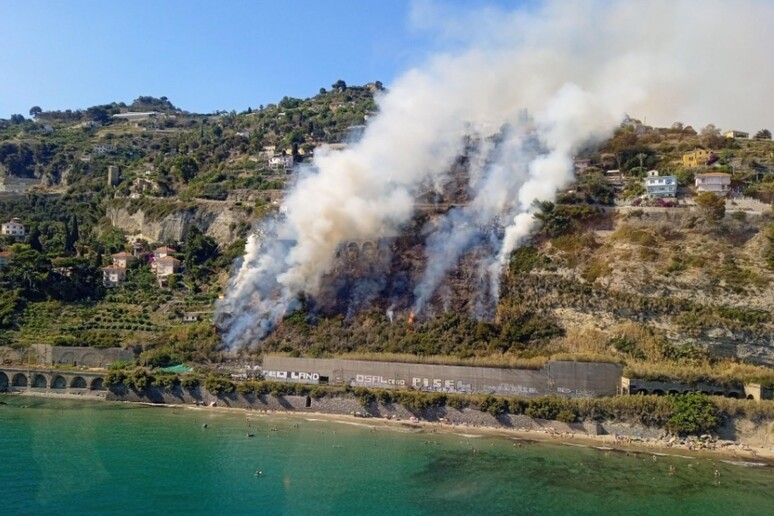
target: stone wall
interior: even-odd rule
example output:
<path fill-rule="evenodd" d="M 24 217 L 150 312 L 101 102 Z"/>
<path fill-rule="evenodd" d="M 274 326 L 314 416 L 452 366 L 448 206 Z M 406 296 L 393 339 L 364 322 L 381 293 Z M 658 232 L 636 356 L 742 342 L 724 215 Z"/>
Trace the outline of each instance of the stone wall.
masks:
<path fill-rule="evenodd" d="M 469 393 L 483 393 L 503 395 L 536 396 L 554 394 L 572 397 L 595 396 L 611 396 L 617 394 L 622 371 L 622 366 L 616 364 L 583 362 L 555 361 L 538 370 L 437 365 L 337 359 L 320 359 L 265 356 L 263 366 L 263 374 L 266 379 L 302 383 L 325 383 L 377 388 L 407 387 L 432 392 Z"/>
<path fill-rule="evenodd" d="M 99 349 L 86 347 L 53 346 L 45 344 L 36 344 L 24 349 L 17 350 L 9 347 L 0 347 L 0 365 L 21 364 L 33 364 L 49 366 L 56 366 L 60 365 L 73 366 L 96 367 L 104 368 L 116 361 L 134 361 L 134 351 L 118 348 Z"/>

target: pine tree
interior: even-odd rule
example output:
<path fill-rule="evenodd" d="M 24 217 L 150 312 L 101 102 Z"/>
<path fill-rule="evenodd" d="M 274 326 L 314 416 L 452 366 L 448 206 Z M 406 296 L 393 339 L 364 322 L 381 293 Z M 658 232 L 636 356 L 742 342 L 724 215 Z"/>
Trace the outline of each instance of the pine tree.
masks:
<path fill-rule="evenodd" d="M 32 227 L 32 228 L 28 237 L 28 243 L 31 248 L 41 253 L 43 252 L 43 247 L 40 238 L 41 233 L 37 225 Z"/>
<path fill-rule="evenodd" d="M 80 239 L 79 230 L 77 219 L 75 215 L 72 215 L 71 219 L 70 228 L 68 236 L 68 239 L 72 247 L 72 251 L 76 251 L 76 245 Z"/>

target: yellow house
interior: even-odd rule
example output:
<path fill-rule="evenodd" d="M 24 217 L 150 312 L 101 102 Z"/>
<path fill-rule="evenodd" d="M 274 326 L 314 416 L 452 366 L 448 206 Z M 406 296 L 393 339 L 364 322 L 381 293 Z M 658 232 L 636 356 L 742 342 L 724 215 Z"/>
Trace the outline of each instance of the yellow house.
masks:
<path fill-rule="evenodd" d="M 682 159 L 682 163 L 685 168 L 692 168 L 706 165 L 708 159 L 712 151 L 701 149 L 697 149 L 692 152 L 683 154 Z"/>

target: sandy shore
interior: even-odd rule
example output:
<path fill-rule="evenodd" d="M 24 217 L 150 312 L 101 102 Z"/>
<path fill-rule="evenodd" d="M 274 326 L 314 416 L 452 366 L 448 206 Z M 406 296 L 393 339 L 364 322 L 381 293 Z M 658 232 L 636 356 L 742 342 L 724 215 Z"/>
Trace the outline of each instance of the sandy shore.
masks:
<path fill-rule="evenodd" d="M 561 427 L 562 423 L 547 421 L 548 425 L 541 429 L 525 429 L 441 423 L 421 420 L 411 421 L 372 417 L 368 418 L 347 415 L 311 412 L 265 410 L 256 410 L 242 408 L 180 405 L 174 407 L 193 410 L 220 411 L 227 413 L 239 412 L 249 416 L 264 417 L 285 416 L 307 420 L 311 419 L 378 428 L 410 429 L 417 432 L 454 434 L 468 436 L 479 436 L 500 437 L 509 439 L 584 446 L 613 451 L 670 455 L 688 458 L 697 458 L 763 464 L 774 466 L 774 449 L 768 447 L 754 446 L 741 443 L 721 447 L 696 449 L 675 445 L 669 446 L 662 440 L 650 438 L 643 439 L 629 436 L 597 435 L 557 431 L 551 422 Z"/>
<path fill-rule="evenodd" d="M 129 401 L 120 401 L 156 407 L 228 413 L 240 413 L 255 417 L 289 417 L 301 419 L 312 419 L 371 427 L 406 429 L 417 432 L 499 437 L 516 440 L 525 440 L 591 447 L 614 451 L 673 455 L 685 457 L 767 464 L 774 466 L 774 447 L 749 444 L 742 442 L 719 441 L 714 448 L 691 449 L 678 441 L 671 444 L 662 439 L 637 436 L 634 430 L 616 435 L 597 435 L 568 429 L 567 425 L 556 421 L 533 420 L 535 428 L 521 428 L 458 423 L 431 422 L 415 418 L 405 419 L 371 417 L 365 418 L 356 416 L 313 411 L 274 410 L 202 405 L 178 404 L 165 404 Z M 59 393 L 44 393 L 32 391 L 26 391 L 15 395 L 37 397 L 105 401 L 105 396 Z"/>

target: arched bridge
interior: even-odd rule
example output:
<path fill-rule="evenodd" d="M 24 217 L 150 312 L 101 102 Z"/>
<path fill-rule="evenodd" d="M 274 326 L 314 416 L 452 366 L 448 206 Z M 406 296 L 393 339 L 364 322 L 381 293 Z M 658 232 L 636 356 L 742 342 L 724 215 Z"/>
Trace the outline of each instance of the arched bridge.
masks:
<path fill-rule="evenodd" d="M 34 369 L 3 367 L 0 371 L 0 392 L 13 392 L 30 391 L 42 393 L 49 391 L 53 393 L 66 393 L 79 394 L 90 393 L 95 395 L 106 394 L 107 389 L 104 384 L 104 373 L 72 370 L 72 371 L 41 369 Z"/>

